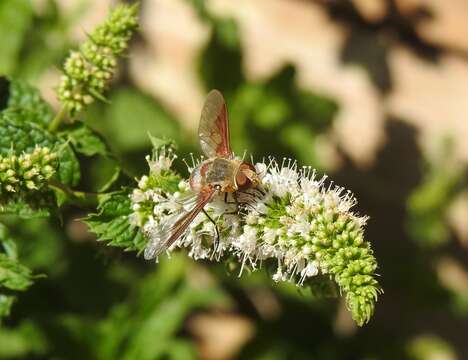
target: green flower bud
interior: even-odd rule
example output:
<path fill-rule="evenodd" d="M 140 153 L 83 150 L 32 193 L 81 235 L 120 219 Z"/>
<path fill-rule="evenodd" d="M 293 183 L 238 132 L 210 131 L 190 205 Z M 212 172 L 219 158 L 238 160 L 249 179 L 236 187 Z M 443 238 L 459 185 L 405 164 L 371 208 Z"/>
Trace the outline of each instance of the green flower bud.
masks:
<path fill-rule="evenodd" d="M 15 196 L 20 196 L 28 194 L 32 191 L 38 191 L 44 188 L 48 179 L 49 179 L 55 174 L 57 166 L 57 154 L 50 152 L 49 148 L 43 148 L 38 146 L 30 153 L 25 153 L 19 156 L 14 155 L 8 156 L 0 156 L 0 201 L 5 202 L 10 200 L 11 193 L 15 193 Z"/>
<path fill-rule="evenodd" d="M 137 17 L 138 6 L 119 5 L 110 13 L 108 18 L 103 24 L 99 26 L 89 35 L 88 40 L 81 45 L 78 51 L 72 51 L 64 63 L 63 70 L 64 74 L 57 88 L 58 97 L 72 117 L 96 99 L 103 99 L 107 84 L 114 74 L 117 63 L 117 58 L 126 50 L 128 42 L 138 26 Z"/>

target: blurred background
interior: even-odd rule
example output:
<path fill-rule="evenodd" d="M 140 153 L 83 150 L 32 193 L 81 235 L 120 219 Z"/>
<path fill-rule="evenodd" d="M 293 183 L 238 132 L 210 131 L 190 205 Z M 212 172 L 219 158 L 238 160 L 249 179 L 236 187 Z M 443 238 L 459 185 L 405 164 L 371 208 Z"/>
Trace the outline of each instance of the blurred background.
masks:
<path fill-rule="evenodd" d="M 358 212 L 371 216 L 366 233 L 380 265 L 381 283 L 384 290 L 370 324 L 357 329 L 340 299 L 318 299 L 293 285 L 271 283 L 269 274 L 259 272 L 238 277 L 220 264 L 194 262 L 182 252 L 156 265 L 96 242 L 79 220 L 85 212 L 67 208 L 63 222 L 46 220 L 10 221 L 22 262 L 46 277 L 38 279 L 29 291 L 20 295 L 12 313 L 0 326 L 0 359 L 24 359 L 394 359 L 439 360 L 468 359 L 468 40 L 468 2 L 464 0 L 253 0 L 141 0 L 141 32 L 135 37 L 108 96 L 111 104 L 95 104 L 81 118 L 103 134 L 133 177 L 147 172 L 144 156 L 151 151 L 147 133 L 176 139 L 181 157 L 199 152 L 196 130 L 205 94 L 214 87 L 224 92 L 228 103 L 233 149 L 240 154 L 246 149 L 257 159 L 270 155 L 295 158 L 302 165 L 311 165 L 330 175 L 335 182 L 352 190 L 359 200 Z M 22 78 L 39 87 L 44 97 L 58 107 L 53 89 L 60 77 L 59 69 L 69 50 L 85 38 L 85 34 L 106 17 L 113 0 L 0 0 L 0 74 Z M 106 180 L 116 165 L 98 158 L 86 159 L 80 189 L 93 190 Z"/>

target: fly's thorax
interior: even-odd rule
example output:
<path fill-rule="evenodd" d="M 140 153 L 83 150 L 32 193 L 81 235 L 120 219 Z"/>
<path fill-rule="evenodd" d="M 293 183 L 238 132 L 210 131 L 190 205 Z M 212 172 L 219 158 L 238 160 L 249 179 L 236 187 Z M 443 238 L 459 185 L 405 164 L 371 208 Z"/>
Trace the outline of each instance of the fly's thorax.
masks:
<path fill-rule="evenodd" d="M 237 173 L 241 162 L 237 160 L 233 160 L 224 158 L 212 158 L 200 163 L 192 172 L 189 179 L 189 183 L 192 190 L 197 192 L 208 187 L 214 188 L 218 187 L 223 192 L 233 192 L 237 190 L 235 179 Z"/>
<path fill-rule="evenodd" d="M 222 192 L 232 192 L 236 190 L 235 181 L 235 176 L 238 170 L 240 163 L 240 161 L 223 158 L 214 158 L 210 165 L 207 169 L 206 176 L 206 182 L 211 186 L 216 187 L 218 186 Z"/>

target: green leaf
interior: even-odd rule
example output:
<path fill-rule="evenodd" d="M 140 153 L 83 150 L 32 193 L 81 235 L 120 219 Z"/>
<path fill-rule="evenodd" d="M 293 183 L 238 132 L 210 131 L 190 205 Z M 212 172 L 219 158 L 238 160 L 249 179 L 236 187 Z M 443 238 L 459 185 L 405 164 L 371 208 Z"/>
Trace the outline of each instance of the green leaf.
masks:
<path fill-rule="evenodd" d="M 25 291 L 32 283 L 32 275 L 31 270 L 18 262 L 16 244 L 14 240 L 9 236 L 7 227 L 0 223 L 0 321 L 1 318 L 9 315 L 12 306 L 15 300 L 15 295 L 7 293 L 1 293 L 5 290 L 9 292 L 16 291 Z"/>
<path fill-rule="evenodd" d="M 68 143 L 60 144 L 59 159 L 59 167 L 57 173 L 58 178 L 61 183 L 68 185 L 75 186 L 79 183 L 81 175 L 80 170 L 80 165 L 78 160 L 74 152 Z"/>
<path fill-rule="evenodd" d="M 99 154 L 104 156 L 108 154 L 107 147 L 102 137 L 97 133 L 85 124 L 80 122 L 76 122 L 70 127 L 61 132 L 61 136 L 70 141 L 76 151 L 83 154 L 87 156 L 91 156 Z"/>
<path fill-rule="evenodd" d="M 3 34 L 0 55 L 0 74 L 12 74 L 15 70 L 19 59 L 19 55 L 24 39 L 26 33 L 32 21 L 32 11 L 31 2 L 28 0 L 2 0 L 0 3 L 0 34 Z"/>
<path fill-rule="evenodd" d="M 46 217 L 50 216 L 50 212 L 48 208 L 44 205 L 38 204 L 34 201 L 29 203 L 24 201 L 20 199 L 15 199 L 17 200 L 0 205 L 0 215 L 11 214 L 19 217 L 23 219 L 29 219 Z"/>
<path fill-rule="evenodd" d="M 31 119 L 35 118 L 35 113 L 24 109 L 9 109 L 0 113 L 0 154 L 7 155 L 13 149 L 16 154 L 20 154 L 23 152 L 32 152 L 36 145 L 53 148 L 57 141 L 58 140 Z"/>
<path fill-rule="evenodd" d="M 16 244 L 14 240 L 6 236 L 6 232 L 3 232 L 2 229 L 4 227 L 1 223 L 0 226 L 0 251 L 4 250 L 3 251 L 4 253 L 11 258 L 16 259 L 18 258 L 17 248 Z"/>
<path fill-rule="evenodd" d="M 25 82 L 17 80 L 11 80 L 10 84 L 8 104 L 8 108 L 13 109 L 22 109 L 27 110 L 35 114 L 27 119 L 36 123 L 44 127 L 51 121 L 54 115 L 52 110 L 48 103 L 47 103 L 42 99 L 38 90 Z"/>
<path fill-rule="evenodd" d="M 6 255 L 7 254 L 0 253 L 0 288 L 2 287 L 6 288 L 10 290 L 19 291 L 24 291 L 32 285 L 32 277 L 31 270 L 26 267 L 22 265 L 16 260 Z"/>
<path fill-rule="evenodd" d="M 111 105 L 106 105 L 104 112 L 90 111 L 83 117 L 87 123 L 91 123 L 103 134 L 106 139 L 112 139 L 112 143 L 115 148 L 121 151 L 131 151 L 140 150 L 151 145 L 147 136 L 147 132 L 163 137 L 173 138 L 177 140 L 180 136 L 179 126 L 175 118 L 166 111 L 153 99 L 129 88 L 124 88 L 113 92 L 110 96 Z M 94 107 L 94 110 L 99 110 L 99 107 Z"/>
<path fill-rule="evenodd" d="M 0 358 L 5 359 L 32 358 L 43 358 L 48 346 L 46 338 L 39 327 L 30 320 L 23 321 L 19 326 L 12 329 L 4 327 L 0 328 Z"/>
<path fill-rule="evenodd" d="M 91 232 L 95 233 L 99 241 L 108 241 L 111 246 L 121 247 L 127 250 L 133 250 L 138 251 L 142 250 L 146 243 L 146 240 L 138 229 L 129 223 L 128 217 L 132 212 L 131 205 L 131 201 L 129 197 L 129 189 L 116 192 L 110 193 L 100 197 L 100 202 L 98 206 L 98 213 L 90 215 L 84 220 L 89 227 Z"/>
<path fill-rule="evenodd" d="M 4 317 L 10 316 L 10 312 L 13 304 L 15 300 L 15 297 L 13 296 L 8 295 L 0 294 L 0 320 Z"/>

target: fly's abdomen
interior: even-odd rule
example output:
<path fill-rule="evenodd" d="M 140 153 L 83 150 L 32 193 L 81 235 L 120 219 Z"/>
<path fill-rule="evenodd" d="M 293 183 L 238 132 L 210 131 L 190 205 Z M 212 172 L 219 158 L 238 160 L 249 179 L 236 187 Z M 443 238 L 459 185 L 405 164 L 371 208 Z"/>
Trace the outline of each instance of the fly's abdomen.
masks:
<path fill-rule="evenodd" d="M 197 191 L 199 191 L 206 186 L 207 180 L 206 182 L 206 177 L 212 164 L 212 160 L 206 160 L 198 165 L 196 168 L 194 168 L 190 176 L 189 180 L 189 184 L 192 190 L 199 192 Z"/>

